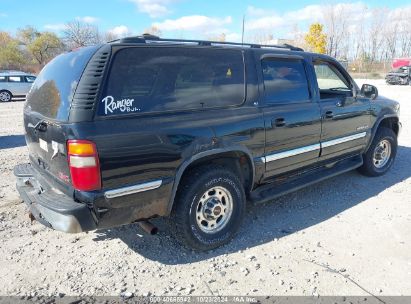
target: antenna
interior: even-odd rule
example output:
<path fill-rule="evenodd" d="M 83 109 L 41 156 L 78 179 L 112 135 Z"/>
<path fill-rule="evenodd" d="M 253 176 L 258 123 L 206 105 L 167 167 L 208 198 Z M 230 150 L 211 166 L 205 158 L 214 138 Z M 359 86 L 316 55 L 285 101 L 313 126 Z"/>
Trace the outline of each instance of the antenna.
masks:
<path fill-rule="evenodd" d="M 242 38 L 241 43 L 244 44 L 244 35 L 245 21 L 245 14 L 243 15 L 242 28 Z"/>

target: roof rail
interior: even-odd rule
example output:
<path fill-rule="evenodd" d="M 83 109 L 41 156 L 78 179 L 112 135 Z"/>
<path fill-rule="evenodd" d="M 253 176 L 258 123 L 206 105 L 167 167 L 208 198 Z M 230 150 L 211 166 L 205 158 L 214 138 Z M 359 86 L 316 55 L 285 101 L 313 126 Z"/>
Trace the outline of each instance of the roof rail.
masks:
<path fill-rule="evenodd" d="M 304 51 L 302 48 L 296 47 L 289 44 L 275 45 L 261 44 L 241 43 L 231 42 L 209 41 L 205 40 L 177 39 L 173 39 L 161 38 L 157 36 L 149 34 L 144 34 L 140 36 L 127 37 L 111 41 L 112 44 L 113 42 L 120 43 L 183 43 L 181 44 L 187 43 L 196 44 L 202 46 L 210 46 L 214 45 L 215 46 L 222 45 L 233 46 L 237 46 L 241 47 L 243 46 L 253 48 L 273 48 L 286 49 L 294 51 Z"/>
<path fill-rule="evenodd" d="M 28 73 L 23 71 L 17 70 L 0 70 L 0 74 L 11 74 L 9 75 L 17 74 L 21 74 L 25 75 L 30 73 Z"/>

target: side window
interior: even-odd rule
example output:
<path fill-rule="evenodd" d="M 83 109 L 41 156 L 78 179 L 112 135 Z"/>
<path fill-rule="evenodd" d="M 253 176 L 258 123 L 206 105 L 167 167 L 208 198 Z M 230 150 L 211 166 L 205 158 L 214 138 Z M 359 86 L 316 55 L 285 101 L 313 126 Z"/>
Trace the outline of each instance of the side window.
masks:
<path fill-rule="evenodd" d="M 36 77 L 32 76 L 26 76 L 26 78 L 25 76 L 26 82 L 31 83 L 33 83 L 35 81 Z"/>
<path fill-rule="evenodd" d="M 243 58 L 242 52 L 238 50 L 187 48 L 155 47 L 146 48 L 135 47 L 121 50 L 114 56 L 104 94 L 98 109 L 98 115 L 114 115 L 138 112 L 155 112 L 159 111 L 197 109 L 229 106 L 241 104 L 244 100 L 244 90 L 245 82 Z"/>
<path fill-rule="evenodd" d="M 9 82 L 23 82 L 23 80 L 21 76 L 9 76 Z"/>
<path fill-rule="evenodd" d="M 327 63 L 322 62 L 314 63 L 314 67 L 317 79 L 318 86 L 320 91 L 320 99 L 325 99 L 338 97 L 345 96 L 352 96 L 352 92 L 350 88 L 350 84 L 338 70 L 338 69 L 331 65 Z"/>
<path fill-rule="evenodd" d="M 0 76 L 0 82 L 7 82 L 7 80 L 6 76 Z"/>
<path fill-rule="evenodd" d="M 303 62 L 297 59 L 283 59 L 271 58 L 269 59 L 265 59 L 261 61 L 262 66 L 265 94 L 265 102 L 270 104 L 273 103 L 293 103 L 308 102 L 310 99 L 310 93 L 307 79 Z"/>

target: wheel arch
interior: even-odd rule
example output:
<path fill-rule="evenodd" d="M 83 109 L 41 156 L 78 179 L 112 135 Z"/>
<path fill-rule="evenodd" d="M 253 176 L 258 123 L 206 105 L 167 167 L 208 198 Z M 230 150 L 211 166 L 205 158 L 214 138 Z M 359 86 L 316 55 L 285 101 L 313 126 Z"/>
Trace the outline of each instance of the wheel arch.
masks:
<path fill-rule="evenodd" d="M 240 179 L 245 188 L 246 195 L 253 188 L 255 181 L 255 166 L 250 152 L 244 147 L 234 147 L 232 148 L 219 148 L 202 152 L 192 156 L 191 158 L 183 162 L 176 172 L 175 179 L 173 186 L 171 197 L 168 204 L 167 211 L 168 215 L 170 213 L 174 205 L 174 201 L 183 177 L 186 174 L 193 168 L 206 164 L 213 163 L 222 165 L 227 167 L 235 173 L 240 175 Z"/>
<path fill-rule="evenodd" d="M 392 129 L 397 136 L 399 135 L 400 130 L 401 126 L 398 115 L 394 114 L 386 114 L 378 119 L 371 131 L 371 137 L 369 142 L 366 148 L 366 152 L 367 151 L 371 144 L 379 128 L 384 127 Z"/>

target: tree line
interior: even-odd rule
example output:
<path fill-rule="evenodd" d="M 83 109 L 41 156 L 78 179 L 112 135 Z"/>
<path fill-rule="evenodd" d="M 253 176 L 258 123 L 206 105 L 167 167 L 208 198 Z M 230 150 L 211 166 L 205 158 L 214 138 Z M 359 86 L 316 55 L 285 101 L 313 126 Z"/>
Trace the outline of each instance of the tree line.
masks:
<path fill-rule="evenodd" d="M 101 43 L 111 41 L 122 37 L 111 32 L 102 33 L 97 26 L 76 20 L 66 23 L 62 31 L 60 36 L 52 32 L 46 31 L 40 31 L 34 27 L 28 26 L 18 29 L 14 35 L 4 31 L 0 31 L 0 70 L 22 70 L 32 72 L 38 72 L 43 66 L 60 53 L 77 48 Z M 152 27 L 145 30 L 159 36 L 160 32 L 156 27 Z M 123 33 L 121 36 L 126 36 L 131 35 L 131 33 Z"/>
<path fill-rule="evenodd" d="M 376 8 L 370 9 L 366 8 L 362 11 L 353 11 L 344 6 L 335 7 L 329 6 L 325 6 L 324 21 L 327 37 L 327 53 L 333 57 L 367 61 L 372 62 L 390 60 L 395 57 L 402 57 L 411 56 L 411 9 L 404 7 L 403 9 L 391 10 L 387 8 Z"/>
<path fill-rule="evenodd" d="M 64 47 L 61 39 L 51 32 L 40 32 L 30 26 L 19 30 L 14 38 L 8 32 L 0 32 L 0 69 L 22 69 L 29 70 L 36 66 L 42 66 L 58 54 L 61 53 Z"/>
<path fill-rule="evenodd" d="M 360 10 L 356 10 L 352 7 L 345 5 L 328 5 L 323 7 L 322 14 L 321 23 L 312 24 L 308 33 L 300 32 L 296 26 L 293 32 L 293 39 L 302 47 L 306 49 L 326 54 L 336 58 L 346 60 L 358 71 L 378 71 L 390 69 L 390 64 L 393 58 L 400 57 L 411 57 L 411 7 L 407 7 L 391 10 L 387 8 L 374 8 L 370 9 L 365 6 Z"/>
<path fill-rule="evenodd" d="M 324 53 L 336 58 L 347 60 L 362 69 L 368 64 L 386 63 L 397 57 L 411 57 L 411 8 L 391 10 L 387 8 L 379 8 L 357 7 L 344 4 L 337 5 L 325 5 L 320 12 L 322 16 L 318 22 L 312 24 L 307 31 L 301 31 L 297 24 L 290 29 L 288 35 L 290 43 L 308 50 L 320 53 Z M 64 51 L 76 48 L 114 40 L 122 37 L 111 32 L 102 33 L 95 25 L 76 20 L 66 23 L 59 37 L 54 32 L 42 31 L 30 26 L 18 29 L 15 35 L 0 31 L 0 69 L 22 69 L 37 72 L 49 61 L 54 57 Z M 246 41 L 257 43 L 265 43 L 272 40 L 276 29 L 274 28 L 265 32 L 250 32 L 246 34 Z M 155 27 L 150 27 L 143 32 L 160 36 L 161 32 Z M 226 41 L 226 33 L 222 33 L 210 40 Z M 123 36 L 128 36 L 133 34 L 124 32 Z"/>
<path fill-rule="evenodd" d="M 336 5 L 324 5 L 319 11 L 318 21 L 310 25 L 308 31 L 301 30 L 298 24 L 291 25 L 288 34 L 288 42 L 306 50 L 329 55 L 340 60 L 348 61 L 351 71 L 364 72 L 380 72 L 389 70 L 393 58 L 404 57 L 411 58 L 411 7 L 407 6 L 395 9 L 377 7 L 369 8 L 361 3 L 353 5 L 341 3 Z M 257 33 L 249 33 L 247 39 L 258 43 L 273 40 L 275 29 Z"/>

